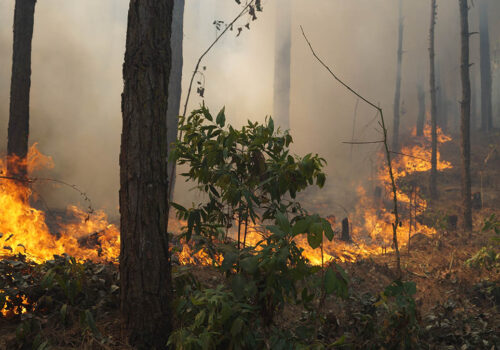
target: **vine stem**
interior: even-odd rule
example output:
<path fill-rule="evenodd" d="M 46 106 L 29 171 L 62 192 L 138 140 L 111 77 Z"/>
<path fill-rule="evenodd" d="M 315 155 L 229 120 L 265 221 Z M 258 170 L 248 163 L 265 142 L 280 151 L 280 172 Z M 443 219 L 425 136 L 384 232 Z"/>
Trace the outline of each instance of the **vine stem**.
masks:
<path fill-rule="evenodd" d="M 328 71 L 333 78 L 353 94 L 366 103 L 378 111 L 381 120 L 379 124 L 382 128 L 383 132 L 383 140 L 391 184 L 393 195 L 394 211 L 394 222 L 392 223 L 393 233 L 393 242 L 396 254 L 396 265 L 398 278 L 402 278 L 399 247 L 398 246 L 397 229 L 400 223 L 398 209 L 397 188 L 394 176 L 392 165 L 391 152 L 388 145 L 387 128 L 386 128 L 384 116 L 382 108 L 364 97 L 350 86 L 343 81 L 319 58 L 306 35 L 302 26 L 300 26 L 303 36 L 316 60 Z"/>
<path fill-rule="evenodd" d="M 183 109 L 182 118 L 185 118 L 192 90 L 194 79 L 199 70 L 201 63 L 205 57 L 217 43 L 225 34 L 229 29 L 233 28 L 233 25 L 248 11 L 250 7 L 254 4 L 255 0 L 251 0 L 235 18 L 226 27 L 216 38 L 202 54 L 199 58 L 197 62 L 194 70 L 191 76 L 190 82 Z M 171 162 L 170 171 L 168 175 L 169 179 L 171 179 L 175 172 L 176 166 L 175 162 Z M 172 194 L 173 186 L 173 181 L 169 181 L 168 196 L 170 199 Z M 179 132 L 177 139 L 181 141 L 183 133 L 182 134 L 182 128 Z"/>

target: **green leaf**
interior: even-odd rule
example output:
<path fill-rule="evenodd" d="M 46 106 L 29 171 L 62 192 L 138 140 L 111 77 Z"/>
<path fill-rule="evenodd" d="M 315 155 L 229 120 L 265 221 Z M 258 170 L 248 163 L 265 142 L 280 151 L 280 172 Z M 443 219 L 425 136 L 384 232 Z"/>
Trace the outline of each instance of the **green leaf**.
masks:
<path fill-rule="evenodd" d="M 64 304 L 61 308 L 60 310 L 61 320 L 64 325 L 66 322 L 67 313 L 67 309 L 68 305 L 66 304 Z"/>
<path fill-rule="evenodd" d="M 306 217 L 308 218 L 301 219 L 296 222 L 292 228 L 292 235 L 295 236 L 305 233 L 309 230 L 310 222 L 310 217 Z"/>
<path fill-rule="evenodd" d="M 246 272 L 250 274 L 254 274 L 257 270 L 259 261 L 258 258 L 258 256 L 251 256 L 253 257 L 246 258 L 241 260 L 240 265 L 242 269 Z"/>
<path fill-rule="evenodd" d="M 320 246 L 322 242 L 322 236 L 312 232 L 309 232 L 307 235 L 307 239 L 309 244 L 311 248 L 315 249 L 319 247 L 321 247 Z"/>
<path fill-rule="evenodd" d="M 276 222 L 281 229 L 286 233 L 290 233 L 291 228 L 288 219 L 284 213 L 280 212 L 279 211 L 276 215 Z"/>
<path fill-rule="evenodd" d="M 244 296 L 245 292 L 245 287 L 246 281 L 244 277 L 240 274 L 237 274 L 232 278 L 231 283 L 232 290 L 236 297 L 240 297 Z"/>
<path fill-rule="evenodd" d="M 216 118 L 216 122 L 220 127 L 224 127 L 225 123 L 225 107 L 223 107 L 218 114 Z"/>
<path fill-rule="evenodd" d="M 323 226 L 323 230 L 325 235 L 329 241 L 333 241 L 332 240 L 334 236 L 334 232 L 331 226 L 330 222 L 327 221 L 329 220 L 323 219 L 322 220 Z"/>
<path fill-rule="evenodd" d="M 205 310 L 201 310 L 195 317 L 195 318 L 194 322 L 193 327 L 196 328 L 200 327 L 205 322 L 206 312 Z"/>
<path fill-rule="evenodd" d="M 244 321 L 239 317 L 233 322 L 233 324 L 231 328 L 231 333 L 233 337 L 235 337 L 240 334 L 242 330 L 244 325 Z"/>

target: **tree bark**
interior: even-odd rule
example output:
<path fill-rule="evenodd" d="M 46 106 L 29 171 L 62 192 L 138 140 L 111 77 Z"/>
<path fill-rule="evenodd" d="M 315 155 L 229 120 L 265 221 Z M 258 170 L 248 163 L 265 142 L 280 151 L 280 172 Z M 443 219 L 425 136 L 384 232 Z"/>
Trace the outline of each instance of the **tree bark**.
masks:
<path fill-rule="evenodd" d="M 403 48 L 403 44 L 404 24 L 402 12 L 402 0 L 399 0 L 398 29 L 398 40 L 397 63 L 396 85 L 393 112 L 394 117 L 393 128 L 393 150 L 395 151 L 399 149 L 399 139 L 400 117 L 401 84 L 402 76 L 401 77 L 402 64 Z"/>
<path fill-rule="evenodd" d="M 182 80 L 183 58 L 183 24 L 185 0 L 174 0 L 174 6 L 172 24 L 171 45 L 172 59 L 172 63 L 169 82 L 169 91 L 167 117 L 167 132 L 168 154 L 170 155 L 171 145 L 177 140 L 178 126 L 178 121 L 182 91 Z M 169 200 L 172 201 L 175 187 L 176 172 L 176 165 L 174 161 L 169 164 L 169 175 L 170 187 Z"/>
<path fill-rule="evenodd" d="M 429 48 L 430 64 L 430 86 L 431 108 L 431 163 L 430 186 L 430 195 L 432 199 L 436 199 L 438 197 L 437 184 L 437 97 L 436 88 L 435 65 L 435 29 L 437 10 L 436 0 L 431 0 L 431 11 L 430 34 L 430 44 Z"/>
<path fill-rule="evenodd" d="M 490 131 L 492 128 L 492 76 L 490 50 L 489 28 L 488 17 L 488 0 L 481 0 L 479 3 L 479 18 L 480 38 L 480 61 L 481 83 L 481 129 L 484 131 Z"/>
<path fill-rule="evenodd" d="M 275 41 L 275 58 L 274 93 L 274 118 L 275 124 L 283 130 L 290 129 L 290 113 L 291 63 L 291 0 L 277 0 L 277 15 Z"/>
<path fill-rule="evenodd" d="M 121 248 L 120 262 L 121 308 L 124 324 L 124 329 L 129 338 L 130 344 L 139 349 L 159 349 L 165 347 L 171 328 L 171 269 L 168 245 L 167 226 L 168 222 L 167 135 L 167 116 L 169 76 L 171 65 L 171 48 L 170 43 L 173 9 L 173 1 L 140 0 L 131 0 L 129 8 L 125 58 L 123 68 L 124 90 L 122 96 L 123 127 L 122 131 L 120 161 L 120 180 Z"/>
<path fill-rule="evenodd" d="M 460 12 L 461 36 L 461 70 L 462 90 L 461 113 L 461 142 L 462 164 L 462 194 L 464 222 L 464 229 L 470 232 L 472 229 L 472 216 L 471 193 L 470 158 L 470 117 L 471 89 L 469 67 L 470 58 L 469 57 L 469 39 L 468 4 L 468 0 L 459 0 Z"/>
<path fill-rule="evenodd" d="M 7 171 L 11 176 L 26 177 L 27 173 L 26 163 L 17 161 L 16 159 L 25 159 L 28 151 L 29 123 L 30 90 L 31 80 L 31 60 L 32 42 L 34 22 L 34 15 L 36 0 L 16 0 L 15 6 L 14 23 L 13 56 L 11 81 L 10 112 L 8 128 L 8 140 L 7 151 L 9 158 Z"/>
<path fill-rule="evenodd" d="M 422 85 L 420 83 L 417 87 L 418 95 L 418 100 L 419 110 L 417 119 L 416 130 L 416 136 L 423 136 L 423 132 L 425 121 L 425 93 Z"/>

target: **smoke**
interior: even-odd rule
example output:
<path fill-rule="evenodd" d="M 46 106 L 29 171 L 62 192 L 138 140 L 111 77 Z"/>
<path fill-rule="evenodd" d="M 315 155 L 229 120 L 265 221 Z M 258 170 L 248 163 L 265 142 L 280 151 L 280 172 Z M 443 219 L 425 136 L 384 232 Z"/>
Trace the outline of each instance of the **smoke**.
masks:
<path fill-rule="evenodd" d="M 96 206 L 116 214 L 118 205 L 119 173 L 118 161 L 121 126 L 120 96 L 123 86 L 121 72 L 124 54 L 128 0 L 45 0 L 37 2 L 33 46 L 30 142 L 38 142 L 43 153 L 53 156 L 56 166 L 49 176 L 72 183 L 85 190 Z M 380 105 L 384 109 L 388 125 L 392 126 L 392 114 L 396 69 L 397 23 L 397 0 L 292 0 L 292 28 L 291 131 L 295 141 L 294 151 L 298 153 L 318 153 L 328 161 L 328 190 L 323 193 L 342 201 L 355 191 L 348 187 L 353 179 L 369 176 L 377 146 L 354 146 L 351 159 L 351 146 L 341 143 L 351 139 L 356 98 L 336 83 L 313 58 L 300 32 L 299 25 L 303 26 L 316 51 L 335 72 L 364 96 Z M 207 69 L 196 79 L 205 85 L 205 103 L 215 112 L 224 105 L 229 123 L 241 125 L 248 119 L 261 121 L 273 111 L 275 1 L 264 1 L 264 13 L 236 38 L 236 31 L 230 32 L 209 53 L 203 64 Z M 404 44 L 402 98 L 405 112 L 402 116 L 402 131 L 409 130 L 415 123 L 417 115 L 417 84 L 423 84 L 428 93 L 428 33 L 430 14 L 430 1 L 404 0 Z M 240 10 L 234 1 L 208 0 L 188 0 L 185 8 L 183 92 L 184 96 L 196 61 L 217 35 L 213 20 L 231 21 Z M 458 0 L 439 1 L 436 44 L 442 87 L 457 112 L 460 88 L 459 73 L 459 35 Z M 14 0 L 1 0 L 0 6 L 0 151 L 5 149 L 8 117 Z M 381 138 L 373 109 L 360 101 L 353 138 L 366 141 L 377 140 Z M 42 192 L 51 206 L 63 207 L 70 201 L 80 201 L 78 195 L 63 189 L 50 189 Z M 490 1 L 491 47 L 498 52 L 500 25 L 495 19 L 500 12 L 498 1 Z M 472 71 L 473 77 L 478 78 L 478 36 L 471 37 Z M 189 186 L 179 179 L 176 194 L 177 200 L 184 201 Z M 477 30 L 477 8 L 471 8 L 471 30 Z M 192 97 L 188 110 L 196 107 L 203 101 L 195 93 Z M 453 115 L 450 122 L 456 128 L 459 115 Z M 239 24 L 244 25 L 249 19 L 245 17 Z"/>

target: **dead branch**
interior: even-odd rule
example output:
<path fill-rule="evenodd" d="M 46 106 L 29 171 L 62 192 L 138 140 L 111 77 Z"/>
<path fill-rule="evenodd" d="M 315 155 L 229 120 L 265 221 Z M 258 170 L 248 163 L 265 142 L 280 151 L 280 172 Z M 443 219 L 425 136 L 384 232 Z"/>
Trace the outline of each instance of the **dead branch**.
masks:
<path fill-rule="evenodd" d="M 401 278 L 402 273 L 401 272 L 400 256 L 397 235 L 397 229 L 399 225 L 397 189 L 392 167 L 391 155 L 391 151 L 389 150 L 387 134 L 387 129 L 385 125 L 385 121 L 382 108 L 378 106 L 361 95 L 348 85 L 345 83 L 318 57 L 306 35 L 302 26 L 300 26 L 303 36 L 307 43 L 313 55 L 318 61 L 332 76 L 332 77 L 348 90 L 369 105 L 378 111 L 381 120 L 380 124 L 383 131 L 383 141 L 385 148 L 389 172 L 393 194 L 394 208 L 394 222 L 392 223 L 393 231 L 393 242 L 396 253 L 396 261 L 398 278 Z"/>

